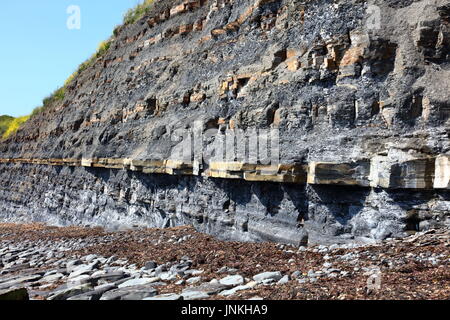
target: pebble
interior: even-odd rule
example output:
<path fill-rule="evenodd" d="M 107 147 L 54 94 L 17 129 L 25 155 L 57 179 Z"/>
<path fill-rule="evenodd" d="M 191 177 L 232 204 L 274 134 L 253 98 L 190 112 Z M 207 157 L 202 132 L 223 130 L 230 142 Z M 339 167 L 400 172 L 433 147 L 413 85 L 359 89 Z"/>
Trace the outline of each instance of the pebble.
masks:
<path fill-rule="evenodd" d="M 232 275 L 224 278 L 219 281 L 220 284 L 228 286 L 235 286 L 240 285 L 244 283 L 244 279 L 242 276 L 238 275 Z"/>
<path fill-rule="evenodd" d="M 85 257 L 84 256 L 84 261 L 86 261 L 88 263 L 92 262 L 93 260 L 97 259 L 98 256 L 94 254 L 91 254 L 89 255 Z"/>
<path fill-rule="evenodd" d="M 81 285 L 83 284 L 93 282 L 90 280 L 92 280 L 90 276 L 88 275 L 82 275 L 75 278 L 72 278 L 68 279 L 67 285 L 70 286 L 76 286 Z"/>
<path fill-rule="evenodd" d="M 201 282 L 202 278 L 200 277 L 193 277 L 191 278 L 190 278 L 186 280 L 186 284 L 190 285 L 195 284 Z"/>
<path fill-rule="evenodd" d="M 99 266 L 99 262 L 96 261 L 88 265 L 80 265 L 75 267 L 71 273 L 70 272 L 69 278 L 74 278 L 84 274 L 90 273 Z"/>
<path fill-rule="evenodd" d="M 183 292 L 182 295 L 183 299 L 186 300 L 198 300 L 205 299 L 209 298 L 209 295 L 204 292 L 200 291 L 190 291 L 188 292 Z"/>
<path fill-rule="evenodd" d="M 119 285 L 118 284 L 118 288 L 124 288 L 134 286 L 150 284 L 156 282 L 160 280 L 160 278 L 156 277 L 152 278 L 141 278 L 129 280 Z"/>
<path fill-rule="evenodd" d="M 150 286 L 146 285 L 140 286 L 133 286 L 111 290 L 103 294 L 100 300 L 142 300 L 146 298 L 156 296 L 158 293 L 156 289 Z"/>
<path fill-rule="evenodd" d="M 87 284 L 83 284 L 83 285 L 67 288 L 56 292 L 52 295 L 47 298 L 49 300 L 66 300 L 71 297 L 74 296 L 78 295 L 91 291 L 92 289 L 91 285 Z"/>
<path fill-rule="evenodd" d="M 283 276 L 277 283 L 278 285 L 282 285 L 288 283 L 290 281 L 290 277 L 287 275 Z"/>
<path fill-rule="evenodd" d="M 146 270 L 152 270 L 156 268 L 157 267 L 157 263 L 153 261 L 150 261 L 146 263 L 143 269 Z"/>
<path fill-rule="evenodd" d="M 41 281 L 42 282 L 55 282 L 63 278 L 64 276 L 64 274 L 60 273 L 56 273 L 48 275 L 47 275 L 42 278 Z"/>
<path fill-rule="evenodd" d="M 183 298 L 182 296 L 174 293 L 170 293 L 168 294 L 159 295 L 152 297 L 145 298 L 142 300 L 153 301 L 169 301 L 182 300 Z"/>
<path fill-rule="evenodd" d="M 269 280 L 274 281 L 279 281 L 282 277 L 282 276 L 281 272 L 265 272 L 255 275 L 253 278 L 253 280 L 257 282 L 261 282 Z"/>

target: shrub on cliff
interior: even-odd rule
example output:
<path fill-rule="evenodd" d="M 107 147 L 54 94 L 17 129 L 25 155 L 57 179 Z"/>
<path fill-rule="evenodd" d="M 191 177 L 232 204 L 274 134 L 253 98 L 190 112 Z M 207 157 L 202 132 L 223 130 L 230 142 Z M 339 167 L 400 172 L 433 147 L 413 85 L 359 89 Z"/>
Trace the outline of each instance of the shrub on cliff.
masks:
<path fill-rule="evenodd" d="M 48 107 L 54 103 L 58 101 L 60 101 L 64 100 L 66 88 L 64 87 L 59 88 L 56 90 L 49 96 L 43 100 L 43 107 L 44 109 Z"/>
<path fill-rule="evenodd" d="M 107 41 L 102 41 L 99 45 L 97 51 L 95 55 L 96 58 L 98 58 L 104 55 L 109 49 L 111 45 L 111 40 L 105 40 Z"/>
<path fill-rule="evenodd" d="M 24 117 L 12 118 L 14 119 L 10 122 L 8 127 L 4 133 L 3 132 L 2 138 L 4 139 L 8 138 L 11 134 L 15 133 L 21 126 L 24 123 L 28 120 L 30 116 L 22 116 Z"/>
<path fill-rule="evenodd" d="M 5 115 L 1 116 L 0 117 L 0 136 L 4 136 L 3 135 L 6 131 L 10 125 L 10 124 L 14 119 L 13 117 Z"/>
<path fill-rule="evenodd" d="M 143 3 L 139 4 L 134 8 L 128 10 L 124 16 L 124 24 L 131 24 L 135 22 L 141 18 L 150 11 L 150 7 L 154 0 L 144 0 Z"/>
<path fill-rule="evenodd" d="M 63 87 L 59 88 L 53 92 L 50 96 L 46 97 L 43 101 L 43 105 L 34 109 L 31 114 L 28 118 L 29 118 L 43 111 L 49 107 L 53 104 L 60 101 L 63 101 L 65 97 L 66 88 L 67 84 L 67 80 L 66 83 Z"/>

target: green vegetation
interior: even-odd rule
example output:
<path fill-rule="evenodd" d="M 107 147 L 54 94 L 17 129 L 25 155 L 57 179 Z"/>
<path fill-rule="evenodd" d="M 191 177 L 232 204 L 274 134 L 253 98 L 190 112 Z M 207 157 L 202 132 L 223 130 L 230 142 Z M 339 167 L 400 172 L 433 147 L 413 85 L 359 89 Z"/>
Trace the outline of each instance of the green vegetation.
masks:
<path fill-rule="evenodd" d="M 108 41 L 102 41 L 99 45 L 96 54 L 95 53 L 96 58 L 98 58 L 104 55 L 109 49 L 111 45 L 111 40 L 106 40 Z"/>
<path fill-rule="evenodd" d="M 16 118 L 12 118 L 12 120 L 10 121 L 8 126 L 5 131 L 2 135 L 3 140 L 4 139 L 8 138 L 11 134 L 15 133 L 21 126 L 24 123 L 28 120 L 30 116 L 24 116 L 22 117 Z"/>
<path fill-rule="evenodd" d="M 0 136 L 4 136 L 3 135 L 8 129 L 10 125 L 10 124 L 14 119 L 13 117 L 5 115 L 1 116 L 0 117 Z"/>
<path fill-rule="evenodd" d="M 34 109 L 31 114 L 30 118 L 43 111 L 53 104 L 57 102 L 63 101 L 65 97 L 66 88 L 69 82 L 67 80 L 65 84 L 63 87 L 59 88 L 53 92 L 50 96 L 46 97 L 43 101 L 43 105 Z"/>
<path fill-rule="evenodd" d="M 100 43 L 96 52 L 86 61 L 79 65 L 76 71 L 65 81 L 64 86 L 57 89 L 49 96 L 44 99 L 42 106 L 37 107 L 32 111 L 31 115 L 17 118 L 5 116 L 0 116 L 0 137 L 6 138 L 18 130 L 22 124 L 26 122 L 30 118 L 38 114 L 53 105 L 64 100 L 67 88 L 77 76 L 94 64 L 96 60 L 106 54 L 106 52 L 110 49 L 113 39 L 113 37 Z M 124 25 L 132 24 L 141 18 L 150 11 L 153 0 L 144 0 L 134 8 L 127 11 L 124 16 Z M 123 26 L 119 26 L 114 29 L 114 37 L 117 37 Z"/>
<path fill-rule="evenodd" d="M 150 11 L 152 2 L 153 4 L 153 0 L 144 0 L 143 3 L 139 4 L 134 8 L 128 10 L 124 16 L 124 23 L 125 25 L 134 23 L 141 18 Z"/>

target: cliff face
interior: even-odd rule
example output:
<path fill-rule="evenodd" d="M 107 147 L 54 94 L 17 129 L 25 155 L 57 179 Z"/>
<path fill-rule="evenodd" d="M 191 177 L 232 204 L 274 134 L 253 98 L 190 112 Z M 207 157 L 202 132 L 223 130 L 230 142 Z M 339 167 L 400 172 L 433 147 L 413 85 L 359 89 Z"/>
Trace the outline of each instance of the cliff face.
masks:
<path fill-rule="evenodd" d="M 334 1 L 218 0 L 165 1 L 155 1 L 150 14 L 133 24 L 121 27 L 108 52 L 75 79 L 68 88 L 64 101 L 35 116 L 16 134 L 0 144 L 0 218 L 11 221 L 43 221 L 59 224 L 98 224 L 111 227 L 140 225 L 161 227 L 187 224 L 225 239 L 276 241 L 290 243 L 340 241 L 361 237 L 380 239 L 430 227 L 449 225 L 450 191 L 450 149 L 449 138 L 450 94 L 450 4 L 445 0 Z"/>

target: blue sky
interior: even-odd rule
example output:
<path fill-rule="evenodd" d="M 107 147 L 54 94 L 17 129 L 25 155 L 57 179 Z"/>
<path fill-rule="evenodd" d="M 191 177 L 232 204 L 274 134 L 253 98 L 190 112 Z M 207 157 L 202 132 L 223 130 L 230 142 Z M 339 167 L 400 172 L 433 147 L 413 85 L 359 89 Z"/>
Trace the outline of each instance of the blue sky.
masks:
<path fill-rule="evenodd" d="M 27 0 L 16 1 L 7 0 L 0 3 L 0 115 L 7 114 L 14 116 L 27 115 L 36 107 L 41 105 L 43 99 L 64 83 L 66 79 L 78 66 L 95 52 L 100 41 L 107 39 L 112 33 L 114 27 L 122 22 L 122 18 L 125 11 L 140 2 L 139 0 Z M 67 12 L 67 8 L 72 5 L 78 5 L 81 13 L 81 29 L 69 30 L 67 26 L 67 21 L 70 16 Z"/>

